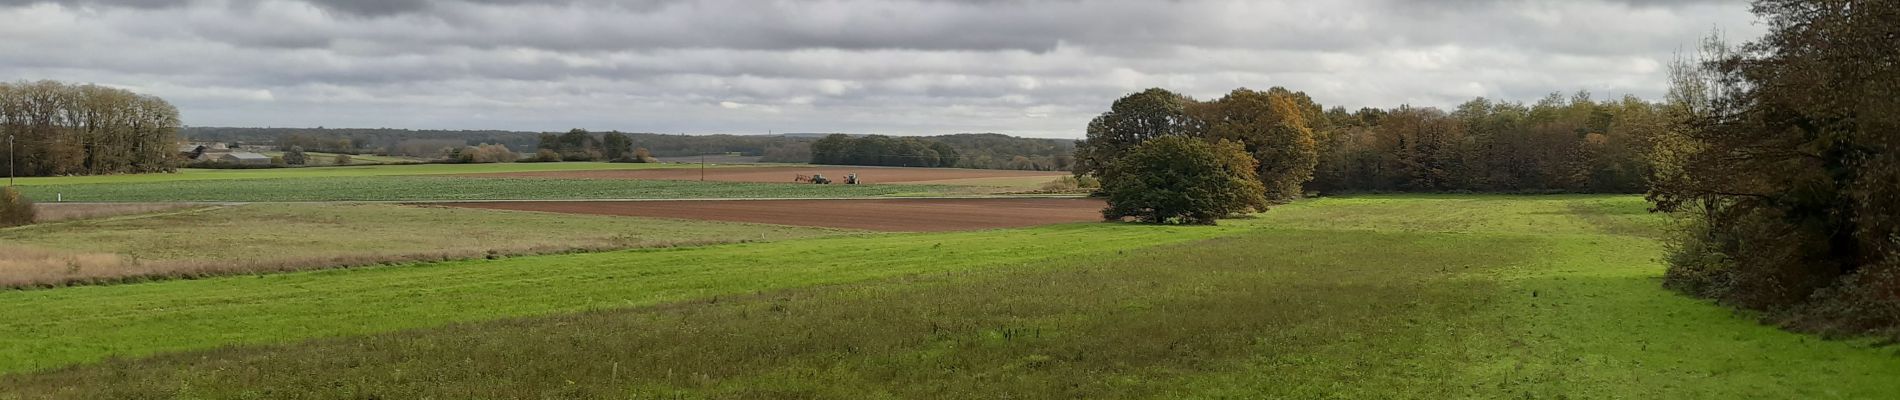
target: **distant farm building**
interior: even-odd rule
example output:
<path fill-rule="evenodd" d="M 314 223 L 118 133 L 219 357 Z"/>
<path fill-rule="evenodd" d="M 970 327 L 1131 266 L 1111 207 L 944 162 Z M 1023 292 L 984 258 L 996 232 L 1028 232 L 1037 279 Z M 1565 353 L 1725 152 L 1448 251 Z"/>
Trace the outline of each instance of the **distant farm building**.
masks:
<path fill-rule="evenodd" d="M 270 157 L 261 154 L 248 152 L 230 152 L 219 156 L 216 160 L 220 162 L 242 165 L 271 165 L 272 161 Z"/>
<path fill-rule="evenodd" d="M 204 156 L 209 149 L 204 146 L 187 144 L 179 145 L 177 152 L 179 155 L 188 160 L 197 160 Z"/>
<path fill-rule="evenodd" d="M 221 161 L 221 157 L 225 154 L 231 152 L 228 146 L 223 143 L 211 142 L 193 142 L 178 144 L 177 152 L 180 156 L 188 160 L 195 161 Z"/>

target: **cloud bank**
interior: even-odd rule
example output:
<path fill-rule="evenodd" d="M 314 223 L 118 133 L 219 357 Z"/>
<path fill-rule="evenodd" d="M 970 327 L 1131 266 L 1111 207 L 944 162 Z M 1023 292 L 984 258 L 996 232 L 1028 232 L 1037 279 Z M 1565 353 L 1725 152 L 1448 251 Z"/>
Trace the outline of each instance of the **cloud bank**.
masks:
<path fill-rule="evenodd" d="M 93 82 L 162 96 L 179 106 L 187 124 L 209 126 L 298 126 L 558 130 L 574 127 L 679 133 L 852 132 L 898 134 L 994 132 L 1047 137 L 1079 137 L 1087 120 L 1120 95 L 1157 85 L 1207 99 L 1237 87 L 1283 86 L 1307 92 L 1327 106 L 1450 106 L 1476 96 L 1531 101 L 1553 91 L 1589 90 L 1603 96 L 1660 97 L 1672 56 L 1716 29 L 1737 40 L 1760 35 L 1746 4 L 1732 1 L 1537 1 L 1473 0 L 1430 2 L 1387 0 L 1296 1 L 1098 0 L 263 0 L 0 0 L 0 79 Z"/>

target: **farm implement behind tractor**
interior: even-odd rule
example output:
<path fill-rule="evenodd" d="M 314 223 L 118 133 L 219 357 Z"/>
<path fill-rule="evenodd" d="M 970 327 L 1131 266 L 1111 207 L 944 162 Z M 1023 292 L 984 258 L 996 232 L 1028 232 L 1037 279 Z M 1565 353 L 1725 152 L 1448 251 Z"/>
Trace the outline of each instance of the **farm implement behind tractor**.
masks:
<path fill-rule="evenodd" d="M 809 175 L 799 174 L 795 175 L 794 182 L 802 183 L 823 184 L 830 184 L 834 182 L 822 174 L 817 174 Z M 848 174 L 842 184 L 853 185 L 861 183 L 856 173 Z"/>

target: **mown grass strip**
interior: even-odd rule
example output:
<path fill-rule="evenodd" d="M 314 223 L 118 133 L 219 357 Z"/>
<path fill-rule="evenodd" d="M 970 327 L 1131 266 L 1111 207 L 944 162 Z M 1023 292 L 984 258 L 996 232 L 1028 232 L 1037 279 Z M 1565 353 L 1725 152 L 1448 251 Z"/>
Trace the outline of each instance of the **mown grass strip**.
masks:
<path fill-rule="evenodd" d="M 126 357 L 239 344 L 254 344 L 373 333 L 487 319 L 634 306 L 784 288 L 857 281 L 908 274 L 1004 267 L 1041 260 L 1140 248 L 1232 233 L 1244 227 L 1160 227 L 1114 224 L 1078 224 L 1027 229 L 935 234 L 899 234 L 691 248 L 518 258 L 108 286 L 0 292 L 0 366 L 0 373 L 66 366 L 111 357 Z"/>

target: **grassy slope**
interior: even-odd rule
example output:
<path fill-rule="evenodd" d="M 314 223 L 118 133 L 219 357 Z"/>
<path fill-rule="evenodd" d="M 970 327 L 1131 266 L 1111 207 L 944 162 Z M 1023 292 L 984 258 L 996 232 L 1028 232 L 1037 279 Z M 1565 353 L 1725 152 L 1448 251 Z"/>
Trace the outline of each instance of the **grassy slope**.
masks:
<path fill-rule="evenodd" d="M 437 164 L 407 165 L 379 165 L 307 168 L 249 169 L 183 169 L 175 173 L 56 177 L 33 177 L 19 178 L 18 184 L 24 186 L 49 185 L 112 184 L 213 180 L 292 178 L 352 177 L 522 172 L 669 168 L 684 168 L 688 165 L 675 164 L 602 163 L 598 162 L 560 162 L 556 163 Z"/>
<path fill-rule="evenodd" d="M 120 260 L 137 260 L 141 265 L 52 266 L 56 273 L 42 279 L 79 280 L 121 277 L 135 269 L 159 276 L 206 270 L 211 274 L 286 269 L 313 269 L 343 264 L 357 264 L 409 259 L 478 258 L 491 251 L 498 254 L 542 253 L 574 249 L 612 249 L 777 240 L 839 234 L 836 230 L 797 227 L 709 222 L 374 204 L 255 204 L 187 212 L 51 223 L 0 230 L 0 244 L 64 250 L 75 253 L 106 253 Z M 8 284 L 11 277 L 0 277 L 0 284 Z"/>
<path fill-rule="evenodd" d="M 858 241 L 859 246 L 911 245 L 824 262 L 791 243 L 723 247 L 710 253 L 765 251 L 760 257 L 826 264 L 756 269 L 748 286 L 805 288 L 714 299 L 688 288 L 732 286 L 697 280 L 730 272 L 723 258 L 621 285 L 674 285 L 676 304 L 446 327 L 281 346 L 246 347 L 107 363 L 56 372 L 0 378 L 0 387 L 65 397 L 277 397 L 299 393 L 319 397 L 623 397 L 637 394 L 696 397 L 995 398 L 999 397 L 1176 398 L 1340 397 L 1345 398 L 1740 398 L 1881 398 L 1900 393 L 1900 360 L 1892 349 L 1792 335 L 1657 288 L 1657 222 L 1631 197 L 1435 198 L 1372 197 L 1304 202 L 1243 223 L 1247 229 L 1170 228 L 1194 234 L 1150 236 L 1150 228 L 1094 224 L 992 234 L 918 235 L 814 241 Z M 91 322 L 42 326 L 43 332 L 87 332 L 73 341 L 43 336 L 7 344 L 40 359 L 97 351 L 32 352 L 39 349 L 129 342 Z M 1090 244 L 1053 247 L 1079 254 L 1020 264 L 1002 254 L 948 258 L 943 252 L 1050 241 Z M 40 308 L 110 299 L 74 290 L 71 297 L 9 308 L 11 320 L 39 321 L 84 312 Z M 257 325 L 232 334 L 265 331 L 296 315 L 275 310 L 240 322 L 195 315 L 199 323 Z M 1156 238 L 1178 244 L 1114 254 L 1098 250 Z M 181 307 L 163 307 L 158 321 L 120 325 L 126 332 L 159 328 Z M 334 319 L 381 323 L 356 308 L 334 307 Z M 444 282 L 422 286 L 464 297 L 467 286 Z M 213 289 L 240 282 L 200 289 L 241 308 L 272 307 L 223 297 Z M 352 284 L 348 276 L 389 273 L 364 271 L 322 279 L 326 286 Z M 579 269 L 619 276 L 627 263 Z M 847 285 L 810 287 L 878 276 L 902 276 Z M 466 267 L 448 266 L 387 269 L 413 273 Z M 535 291 L 519 291 L 528 304 L 549 302 Z M 513 280 L 485 276 L 483 285 L 510 286 Z M 1076 240 L 1110 234 L 1123 244 Z M 618 253 L 647 259 L 680 252 Z M 538 283 L 565 288 L 577 283 L 559 278 Z M 1222 239 L 1177 243 L 1211 234 Z M 133 349 L 176 345 L 163 340 Z M 542 268 L 572 269 L 552 261 Z M 0 303 L 22 302 L 8 293 Z"/>
<path fill-rule="evenodd" d="M 484 200 L 618 199 L 705 198 L 799 198 L 864 197 L 926 194 L 956 190 L 955 188 L 923 185 L 829 185 L 640 180 L 556 179 L 512 179 L 433 176 L 362 176 L 153 182 L 135 183 L 20 186 L 21 192 L 44 203 L 59 195 L 69 202 L 151 202 L 184 201 L 233 202 Z"/>

